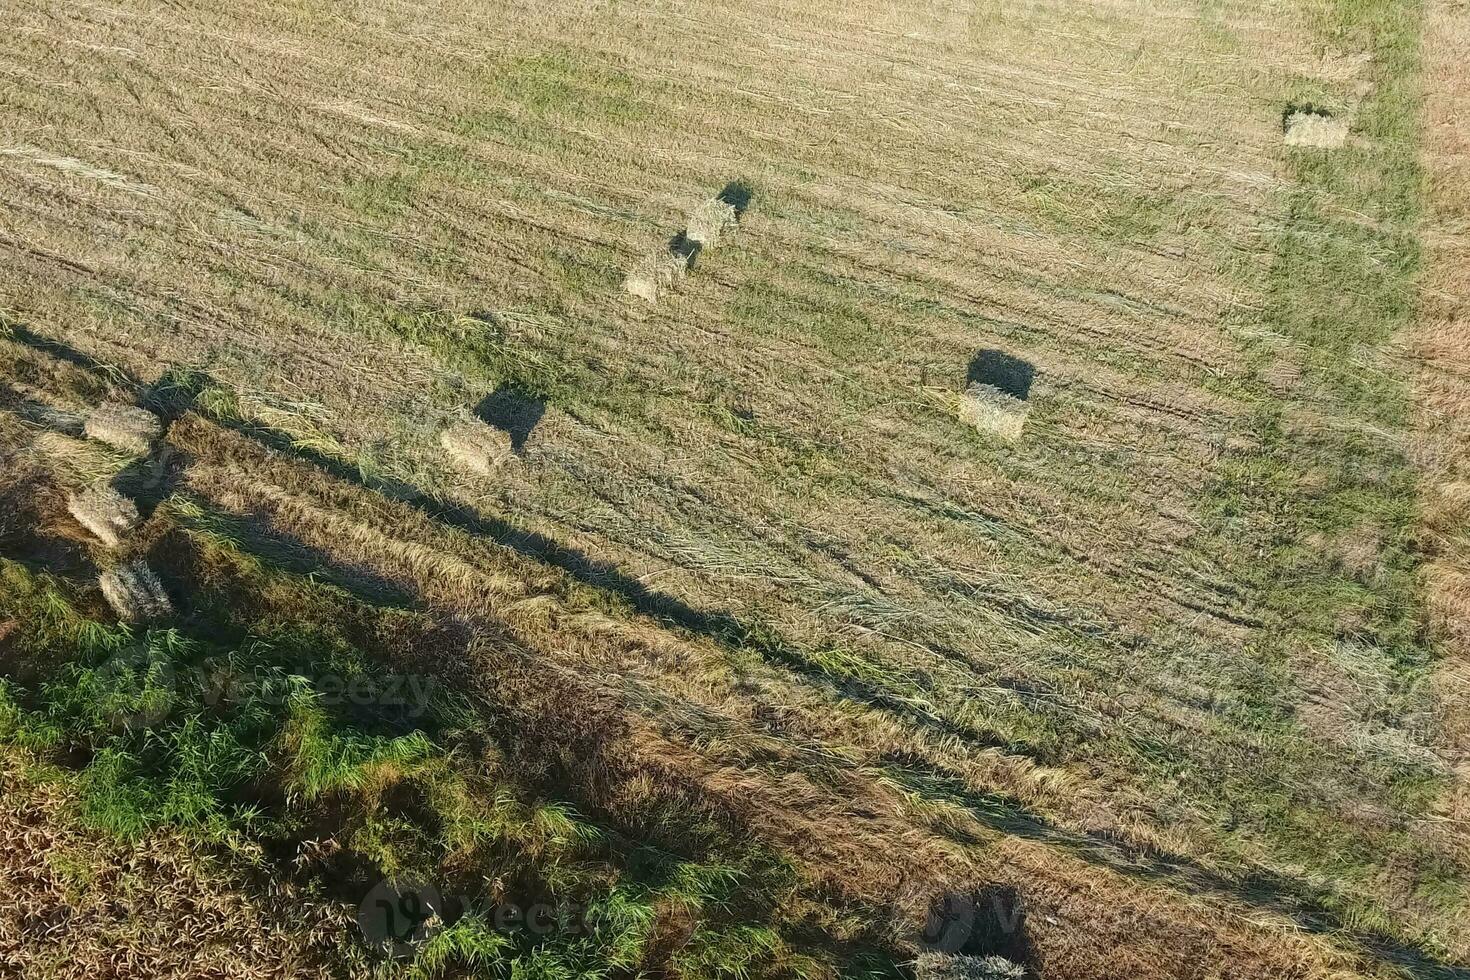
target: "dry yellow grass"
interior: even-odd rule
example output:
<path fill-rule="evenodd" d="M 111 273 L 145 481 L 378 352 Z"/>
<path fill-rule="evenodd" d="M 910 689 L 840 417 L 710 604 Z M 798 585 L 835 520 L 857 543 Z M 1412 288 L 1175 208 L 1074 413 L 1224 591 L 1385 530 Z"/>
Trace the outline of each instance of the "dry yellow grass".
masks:
<path fill-rule="evenodd" d="M 1422 286 L 1422 321 L 1411 342 L 1421 360 L 1416 383 L 1418 422 L 1416 455 L 1421 465 L 1422 501 L 1420 509 L 1431 562 L 1426 566 L 1425 580 L 1435 624 L 1447 638 L 1447 655 L 1435 675 L 1444 756 L 1456 775 L 1443 794 L 1434 815 L 1461 827 L 1470 826 L 1470 574 L 1470 535 L 1466 531 L 1470 511 L 1470 386 L 1464 367 L 1470 363 L 1470 201 L 1470 89 L 1462 83 L 1464 66 L 1470 55 L 1470 30 L 1456 5 L 1436 0 L 1428 4 L 1424 46 L 1427 74 L 1425 117 L 1426 167 L 1429 174 L 1426 226 L 1426 272 Z M 1459 836 L 1460 854 L 1470 860 L 1470 835 Z M 1469 913 L 1462 918 L 1461 928 L 1470 933 Z"/>
<path fill-rule="evenodd" d="M 1373 645 L 1382 591 L 1403 567 L 1379 512 L 1309 527 L 1318 502 L 1352 512 L 1362 497 L 1339 478 L 1387 488 L 1404 425 L 1323 395 L 1349 369 L 1365 385 L 1400 371 L 1386 339 L 1352 336 L 1339 350 L 1272 314 L 1299 300 L 1313 273 L 1272 250 L 1279 235 L 1399 268 L 1393 234 L 1376 209 L 1354 210 L 1302 176 L 1301 167 L 1356 166 L 1382 149 L 1368 127 L 1329 155 L 1283 145 L 1281 110 L 1317 99 L 1348 109 L 1398 63 L 1357 49 L 1370 29 L 1319 33 L 1325 13 L 1305 2 L 489 6 L 459 0 L 285 9 L 255 2 L 65 6 L 23 0 L 8 11 L 7 107 L 28 133 L 0 152 L 0 308 L 17 323 L 147 387 L 175 368 L 203 368 L 235 417 L 311 463 L 259 460 L 218 435 L 180 434 L 181 486 L 352 571 L 366 569 L 446 610 L 504 620 L 561 684 L 593 676 L 606 684 L 598 724 L 626 723 L 626 742 L 646 762 L 699 785 L 802 862 L 803 872 L 879 903 L 898 874 L 940 881 L 952 870 L 1011 881 L 1057 922 L 1037 917 L 1036 955 L 1047 976 L 1178 975 L 1198 961 L 1262 976 L 1370 970 L 1373 931 L 1434 967 L 1470 957 L 1459 889 L 1464 798 L 1445 814 L 1422 814 L 1416 753 L 1464 728 L 1447 696 L 1415 687 L 1417 647 L 1398 660 Z M 1049 379 L 1024 438 L 999 447 L 965 423 L 1019 436 L 1023 414 L 936 412 L 924 393 L 931 377 L 958 378 L 979 350 L 1027 360 Z M 547 402 L 562 421 L 523 466 L 477 428 L 463 444 L 441 421 L 506 384 Z M 729 213 L 684 209 L 726 180 L 749 179 L 742 238 L 685 278 L 682 256 L 636 264 L 682 223 L 691 242 L 729 230 Z M 1375 742 L 1403 748 L 1387 761 L 1351 737 L 1354 725 L 1387 724 L 1352 700 L 1374 690 L 1339 654 L 1338 639 L 1362 640 L 1391 723 Z M 1440 250 L 1436 295 L 1461 296 L 1464 220 L 1457 210 L 1425 242 Z M 1452 521 L 1435 522 L 1446 618 L 1457 617 L 1464 547 Z M 1459 305 L 1425 327 L 1421 352 L 1464 363 Z M 417 487 L 429 504 L 415 511 L 314 475 L 321 465 L 400 492 Z M 1449 369 L 1426 375 L 1427 418 L 1449 418 L 1463 397 Z M 35 344 L 5 339 L 6 374 L 49 385 Z M 1459 442 L 1438 443 L 1427 483 L 1454 484 Z M 1338 292 L 1310 323 L 1338 323 L 1358 281 L 1325 278 Z M 1336 551 L 1330 580 L 1276 580 Z M 1443 177 L 1440 200 L 1463 201 L 1461 175 Z"/>

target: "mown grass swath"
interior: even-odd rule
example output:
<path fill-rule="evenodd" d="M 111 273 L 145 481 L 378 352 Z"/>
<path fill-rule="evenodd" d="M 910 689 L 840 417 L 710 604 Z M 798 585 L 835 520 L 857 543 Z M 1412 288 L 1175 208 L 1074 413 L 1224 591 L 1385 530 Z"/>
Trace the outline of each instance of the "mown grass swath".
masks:
<path fill-rule="evenodd" d="M 463 914 L 419 948 L 419 969 L 721 974 L 839 971 L 872 951 L 914 955 L 904 897 L 1010 889 L 1025 905 L 1025 965 L 1035 976 L 1163 978 L 1219 962 L 1246 977 L 1435 974 L 1470 962 L 1462 725 L 1439 680 L 1456 669 L 1424 613 L 1425 549 L 1463 611 L 1463 480 L 1449 481 L 1439 522 L 1424 530 L 1415 504 L 1426 422 L 1409 398 L 1421 245 L 1457 257 L 1458 223 L 1421 235 L 1421 189 L 1457 190 L 1420 166 L 1421 4 L 1370 0 L 772 4 L 355 4 L 54 5 L 18 0 L 5 54 L 15 143 L 0 148 L 0 308 L 0 539 L 8 565 L 1 625 L 11 750 L 67 782 L 98 834 L 138 841 L 163 826 L 351 901 L 385 873 L 489 898 L 513 889 L 596 903 L 616 929 L 538 944 Z M 743 189 L 739 228 L 650 304 L 622 287 L 641 258 L 729 227 L 688 218 L 721 185 Z M 121 630 L 95 594 L 99 571 L 142 558 L 161 575 L 179 615 Z M 321 678 L 349 678 L 393 704 L 386 678 L 406 672 L 442 681 L 427 710 L 341 700 Z M 103 443 L 84 422 L 108 402 L 157 410 L 169 427 Z M 979 367 L 1002 359 L 1027 377 L 994 419 L 965 404 Z M 63 503 L 99 481 L 137 495 L 138 521 Z M 491 417 L 500 398 L 534 405 L 533 421 L 514 433 Z M 1453 310 L 1459 279 L 1442 274 L 1431 295 Z M 1428 135 L 1451 147 L 1449 112 Z"/>

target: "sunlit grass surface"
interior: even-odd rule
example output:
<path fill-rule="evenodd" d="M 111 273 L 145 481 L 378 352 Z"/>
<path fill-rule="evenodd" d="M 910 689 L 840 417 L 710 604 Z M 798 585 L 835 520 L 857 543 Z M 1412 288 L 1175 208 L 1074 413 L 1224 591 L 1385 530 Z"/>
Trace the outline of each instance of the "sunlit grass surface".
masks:
<path fill-rule="evenodd" d="M 744 868 L 731 912 L 674 914 L 647 889 L 646 945 L 585 951 L 588 964 L 706 976 L 889 968 L 913 957 L 911 896 L 1003 884 L 1027 904 L 1027 966 L 1043 976 L 1174 975 L 1189 961 L 1232 962 L 1258 976 L 1443 969 L 1466 960 L 1466 861 L 1435 641 L 1425 610 L 1409 351 L 1421 264 L 1420 15 L 1416 4 L 1316 1 L 1268 4 L 680 5 L 242 4 L 194 7 L 22 5 L 3 53 L 12 130 L 0 144 L 6 403 L 11 501 L 137 470 L 136 464 L 41 425 L 35 405 L 78 412 L 119 391 L 175 418 L 149 491 L 163 505 L 132 548 L 159 565 L 182 619 L 132 639 L 204 656 L 254 657 L 273 621 L 229 622 L 247 584 L 214 585 L 160 541 L 173 533 L 368 604 L 461 623 L 514 649 L 484 663 L 434 643 L 414 663 L 521 719 L 586 699 L 588 737 L 613 739 L 628 768 L 595 779 L 512 752 L 505 778 L 597 824 L 641 778 L 697 799 L 713 829 L 697 859 Z M 493 724 L 479 702 L 447 729 L 335 730 L 289 699 L 256 730 L 190 727 L 188 706 L 170 703 L 155 734 L 85 726 L 72 709 L 97 702 L 87 645 L 65 631 L 16 649 L 16 742 L 73 767 L 100 831 L 186 828 L 211 843 L 271 836 L 226 804 L 261 776 L 221 748 L 221 773 L 168 795 L 205 734 L 246 745 L 289 809 L 337 793 L 361 865 L 385 874 L 464 874 L 452 816 L 418 802 L 432 833 L 362 786 L 403 779 L 474 814 L 497 799 L 458 740 Z M 14 590 L 52 587 L 84 604 L 103 554 L 53 509 L 15 505 L 3 539 Z M 689 213 L 732 182 L 750 195 L 739 225 L 652 305 L 623 291 L 625 275 L 687 227 Z M 998 354 L 1027 363 L 1022 438 L 1007 444 L 960 422 L 956 396 Z M 470 412 L 515 431 L 517 457 L 485 476 L 458 469 L 440 447 L 442 428 Z M 1333 151 L 1282 146 L 1284 115 L 1303 108 L 1350 120 L 1349 143 Z M 436 945 L 437 969 L 515 955 L 465 928 Z M 615 865 L 664 819 L 635 809 L 597 858 Z M 308 660 L 337 611 L 313 610 L 292 642 Z"/>

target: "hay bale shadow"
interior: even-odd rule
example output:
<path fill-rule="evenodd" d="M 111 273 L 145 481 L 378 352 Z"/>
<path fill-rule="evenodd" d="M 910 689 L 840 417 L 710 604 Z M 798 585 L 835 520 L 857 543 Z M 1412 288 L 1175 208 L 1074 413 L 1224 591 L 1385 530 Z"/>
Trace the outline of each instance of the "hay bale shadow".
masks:
<path fill-rule="evenodd" d="M 977 384 L 986 385 L 1022 401 L 1027 400 L 1035 377 L 1035 367 L 1029 362 L 996 349 L 981 349 L 970 361 L 966 382 L 967 387 Z"/>
<path fill-rule="evenodd" d="M 748 207 L 753 195 L 753 189 L 746 181 L 738 179 L 728 182 L 716 197 L 716 200 L 729 205 L 734 209 L 737 220 L 741 217 Z"/>
<path fill-rule="evenodd" d="M 87 371 L 107 375 L 113 375 L 118 370 L 96 360 L 91 356 L 63 341 L 38 334 L 25 325 L 4 317 L 0 317 L 0 331 L 8 332 L 11 339 L 27 347 L 42 352 Z"/>
<path fill-rule="evenodd" d="M 535 429 L 545 415 L 546 407 L 544 400 L 530 396 L 511 387 L 502 386 L 477 403 L 473 414 L 483 422 L 510 435 L 512 449 L 517 453 L 521 452 Z"/>
<path fill-rule="evenodd" d="M 928 951 L 964 956 L 998 956 L 1027 968 L 1033 967 L 1034 952 L 1027 930 L 1024 904 L 1017 889 L 1012 885 L 990 884 L 973 889 L 949 891 L 935 897 L 929 906 L 921 946 Z"/>
<path fill-rule="evenodd" d="M 171 446 L 163 443 L 155 451 L 136 459 L 114 475 L 110 483 L 113 489 L 131 499 L 145 518 L 150 517 L 158 505 L 173 494 L 181 486 L 187 461 L 184 456 Z"/>
<path fill-rule="evenodd" d="M 186 412 L 193 409 L 200 394 L 215 383 L 208 374 L 185 366 L 175 365 L 169 369 L 154 383 L 144 387 L 139 396 L 139 404 L 160 418 L 165 428 Z"/>
<path fill-rule="evenodd" d="M 974 929 L 964 951 L 972 954 L 1000 956 L 1022 966 L 1032 967 L 1034 954 L 1027 930 L 1024 905 L 1017 889 L 1009 885 L 990 885 L 981 889 L 975 896 L 976 917 Z"/>
<path fill-rule="evenodd" d="M 702 243 L 688 237 L 686 231 L 681 231 L 670 239 L 668 246 L 669 254 L 682 260 L 687 269 L 693 269 L 697 261 L 699 253 L 702 249 Z"/>
<path fill-rule="evenodd" d="M 51 431 L 60 433 L 76 438 L 83 438 L 84 418 L 81 414 L 57 408 L 31 399 L 7 398 L 6 393 L 12 390 L 0 385 L 0 406 L 15 412 L 20 418 Z"/>

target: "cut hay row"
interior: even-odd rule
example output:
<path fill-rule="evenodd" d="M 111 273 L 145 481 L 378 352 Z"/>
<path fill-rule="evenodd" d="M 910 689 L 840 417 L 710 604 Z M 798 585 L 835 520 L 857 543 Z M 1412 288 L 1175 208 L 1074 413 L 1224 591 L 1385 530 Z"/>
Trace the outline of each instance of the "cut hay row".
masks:
<path fill-rule="evenodd" d="M 482 475 L 492 475 L 507 461 L 514 457 L 512 438 L 510 434 L 476 419 L 463 419 L 444 430 L 440 438 L 441 445 L 452 462 L 460 468 Z"/>
<path fill-rule="evenodd" d="M 139 513 L 135 504 L 105 483 L 100 483 L 68 495 L 67 507 L 72 516 L 111 549 L 118 547 L 126 534 L 139 523 Z"/>
<path fill-rule="evenodd" d="M 148 185 L 134 181 L 123 175 L 76 158 L 54 154 L 32 146 L 20 145 L 0 146 L 0 156 L 30 162 L 37 166 L 54 169 L 75 176 L 97 181 L 120 190 L 142 195 L 151 194 L 155 189 Z"/>
<path fill-rule="evenodd" d="M 94 409 L 85 420 L 83 430 L 87 437 L 124 451 L 141 455 L 147 453 L 162 433 L 161 421 L 152 413 L 139 407 L 115 402 L 106 402 Z"/>
<path fill-rule="evenodd" d="M 96 442 L 73 437 L 57 430 L 45 430 L 36 435 L 30 444 L 33 455 L 45 460 L 47 464 L 67 476 L 68 485 L 88 485 L 109 480 L 117 476 L 127 465 L 111 449 Z"/>
<path fill-rule="evenodd" d="M 172 614 L 172 605 L 157 576 L 145 562 L 139 560 L 107 570 L 99 578 L 99 585 L 107 601 L 120 618 L 127 622 L 147 622 L 164 618 Z"/>

